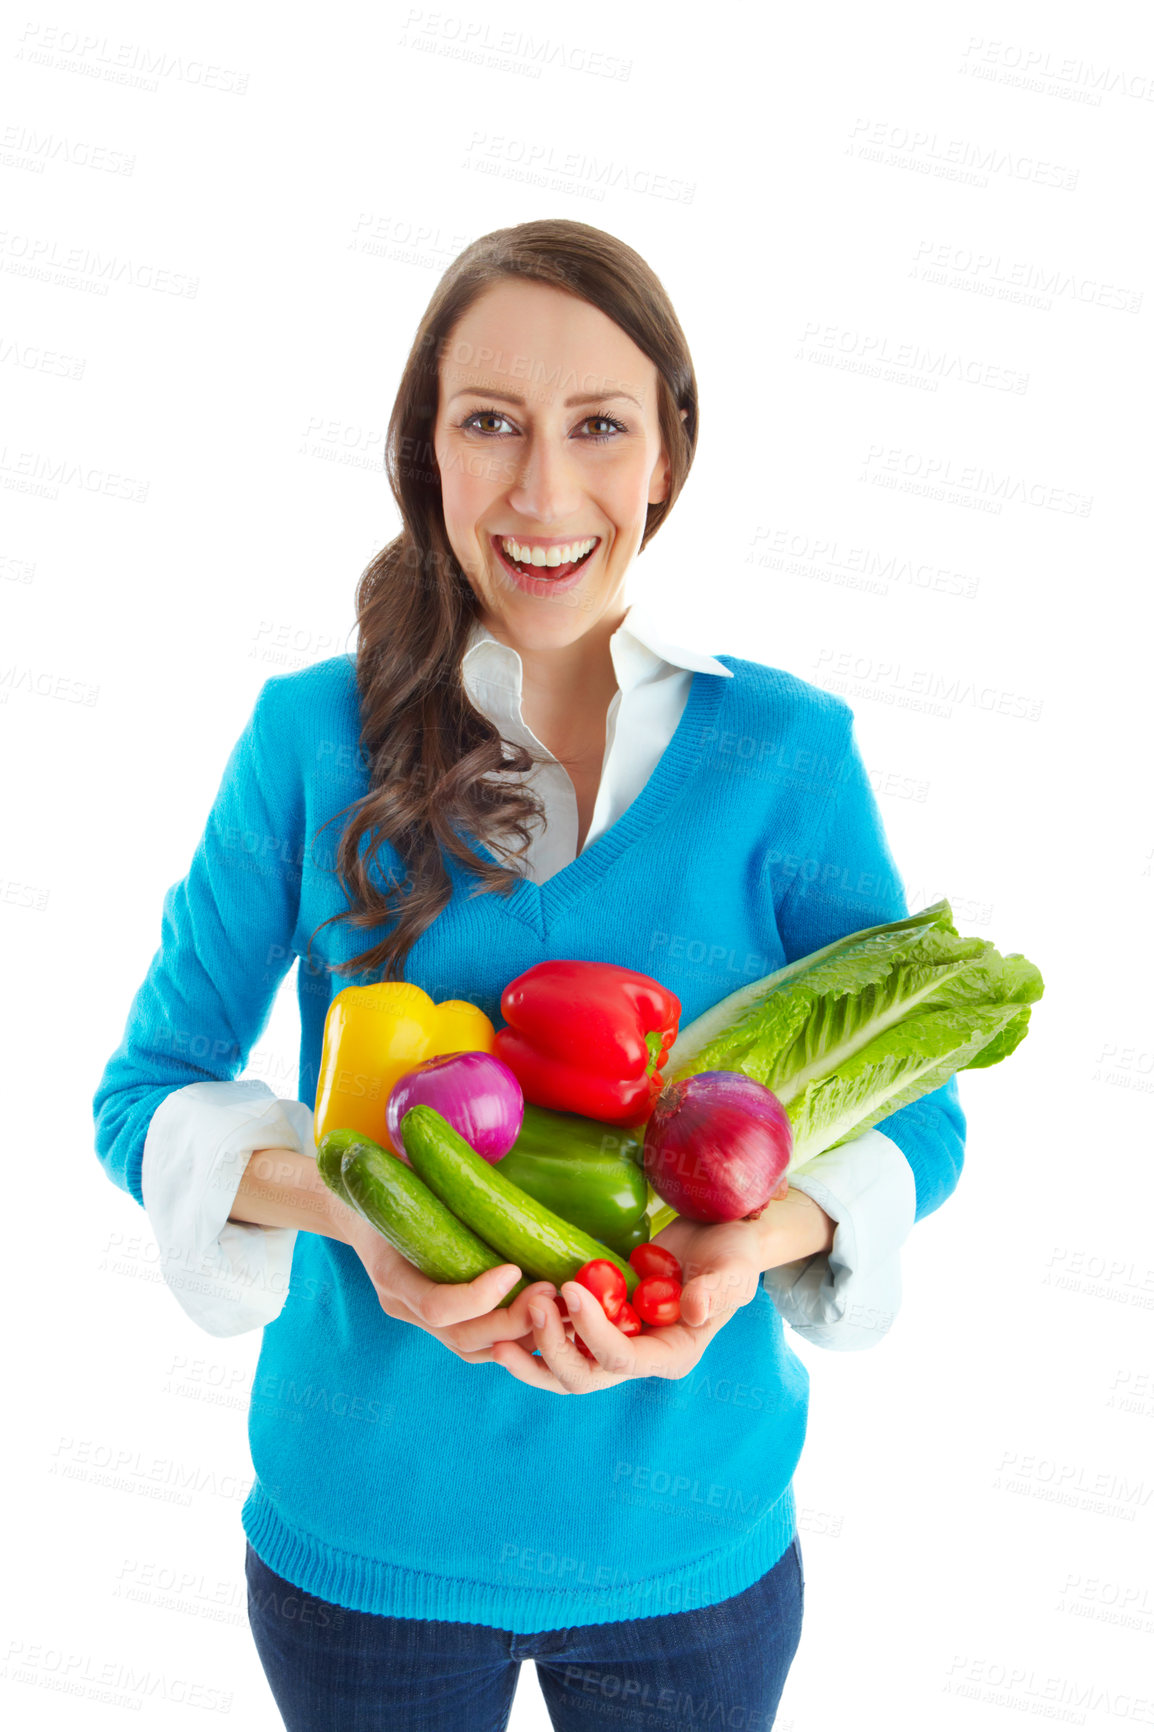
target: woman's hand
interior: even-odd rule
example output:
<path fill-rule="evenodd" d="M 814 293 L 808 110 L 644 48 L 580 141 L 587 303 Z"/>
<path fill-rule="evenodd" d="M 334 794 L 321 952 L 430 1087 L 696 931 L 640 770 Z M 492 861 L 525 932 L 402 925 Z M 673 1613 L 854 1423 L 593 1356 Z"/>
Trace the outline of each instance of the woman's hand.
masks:
<path fill-rule="evenodd" d="M 680 1322 L 628 1338 L 610 1321 L 592 1293 L 574 1281 L 561 1287 L 572 1326 L 596 1356 L 589 1362 L 569 1338 L 554 1300 L 533 1294 L 529 1309 L 539 1360 L 519 1341 L 507 1340 L 494 1346 L 492 1357 L 523 1382 L 559 1393 L 593 1393 L 632 1378 L 653 1376 L 671 1379 L 683 1378 L 699 1360 L 711 1340 L 738 1307 L 754 1297 L 762 1271 L 758 1264 L 762 1237 L 758 1222 L 744 1222 L 707 1226 L 678 1219 L 661 1231 L 653 1242 L 668 1248 L 678 1259 L 684 1273 Z"/>
<path fill-rule="evenodd" d="M 417 1325 L 438 1339 L 459 1357 L 471 1363 L 493 1361 L 496 1343 L 519 1342 L 531 1349 L 534 1343 L 533 1327 L 528 1311 L 529 1302 L 553 1304 L 554 1283 L 540 1280 L 524 1289 L 507 1307 L 499 1308 L 499 1301 L 512 1283 L 508 1277 L 514 1265 L 502 1264 L 465 1283 L 437 1283 L 421 1273 L 375 1229 L 344 1204 L 340 1237 L 358 1254 L 386 1315 Z"/>
<path fill-rule="evenodd" d="M 759 1220 L 707 1225 L 678 1218 L 657 1234 L 653 1242 L 671 1251 L 683 1269 L 680 1322 L 627 1338 L 605 1314 L 594 1295 L 574 1281 L 561 1287 L 572 1326 L 596 1356 L 587 1361 L 568 1335 L 556 1303 L 533 1290 L 524 1293 L 540 1358 L 534 1358 L 524 1342 L 508 1338 L 496 1344 L 491 1356 L 521 1381 L 559 1393 L 593 1393 L 634 1377 L 682 1378 L 697 1364 L 710 1341 L 739 1308 L 754 1298 L 765 1270 L 830 1247 L 836 1224 L 806 1194 L 789 1189 L 785 1198 L 768 1204 Z"/>

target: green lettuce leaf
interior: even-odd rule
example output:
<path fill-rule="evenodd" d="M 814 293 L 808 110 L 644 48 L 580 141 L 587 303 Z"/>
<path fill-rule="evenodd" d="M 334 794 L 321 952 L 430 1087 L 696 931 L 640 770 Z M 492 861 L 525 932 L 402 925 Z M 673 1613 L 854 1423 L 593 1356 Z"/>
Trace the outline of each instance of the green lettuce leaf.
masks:
<path fill-rule="evenodd" d="M 768 1086 L 787 1109 L 795 1136 L 791 1168 L 861 1133 L 899 1108 L 944 1084 L 957 1070 L 987 1067 L 1010 1055 L 1027 1033 L 1031 1006 L 1044 992 L 1040 971 L 1022 955 L 1002 956 L 988 940 L 961 937 L 953 927 L 949 903 L 943 900 L 911 917 L 851 934 L 730 995 L 680 1033 L 665 1068 L 670 1082 L 708 1070 L 736 1070 Z"/>

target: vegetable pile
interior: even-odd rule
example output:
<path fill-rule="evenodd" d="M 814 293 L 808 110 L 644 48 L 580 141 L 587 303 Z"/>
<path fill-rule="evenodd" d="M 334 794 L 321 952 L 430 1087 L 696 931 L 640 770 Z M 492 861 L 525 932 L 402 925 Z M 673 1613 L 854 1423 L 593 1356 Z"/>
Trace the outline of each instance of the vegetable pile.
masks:
<path fill-rule="evenodd" d="M 425 1274 L 440 1282 L 465 1282 L 507 1260 L 524 1271 L 504 1306 L 533 1279 L 581 1282 L 626 1336 L 679 1320 L 682 1270 L 668 1250 L 650 1240 L 677 1215 L 700 1223 L 755 1219 L 788 1189 L 788 1173 L 940 1086 L 959 1070 L 985 1068 L 1010 1055 L 1024 1037 L 1043 983 L 1038 969 L 1019 954 L 1002 955 L 986 940 L 958 936 L 946 900 L 912 916 L 847 936 L 732 994 L 678 1033 L 680 1001 L 656 980 L 614 964 L 561 959 L 538 963 L 505 987 L 500 1031 L 475 1005 L 453 1000 L 438 1004 L 409 982 L 346 988 L 333 998 L 326 1021 L 315 1117 L 318 1168 L 326 1184 Z"/>

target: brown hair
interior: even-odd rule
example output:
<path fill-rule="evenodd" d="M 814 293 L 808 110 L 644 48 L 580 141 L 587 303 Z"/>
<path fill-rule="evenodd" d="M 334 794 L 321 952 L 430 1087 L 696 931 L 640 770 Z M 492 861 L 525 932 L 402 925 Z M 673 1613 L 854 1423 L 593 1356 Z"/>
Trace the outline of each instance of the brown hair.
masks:
<path fill-rule="evenodd" d="M 530 820 L 543 814 L 539 797 L 519 781 L 486 782 L 489 772 L 531 770 L 534 754 L 510 741 L 471 703 L 462 679 L 461 660 L 480 605 L 452 550 L 443 517 L 439 471 L 433 445 L 439 388 L 438 361 L 458 322 L 482 293 L 504 278 L 524 278 L 562 289 L 597 307 L 618 325 L 656 366 L 659 426 L 671 473 L 667 498 L 649 506 L 640 552 L 671 510 L 692 465 L 698 422 L 696 379 L 685 338 L 662 284 L 643 258 L 617 237 L 580 222 L 559 219 L 528 222 L 479 237 L 460 254 L 440 279 L 414 340 L 389 421 L 384 466 L 402 518 L 403 530 L 369 564 L 358 581 L 356 675 L 360 701 L 362 755 L 370 772 L 369 792 L 344 810 L 353 813 L 338 842 L 336 870 L 351 907 L 335 917 L 359 928 L 396 921 L 380 943 L 332 971 L 403 980 L 406 953 L 451 899 L 443 849 L 481 879 L 477 893 L 511 891 L 522 874 L 481 859 L 458 832 L 465 831 L 505 858 L 519 859 L 531 843 Z M 370 879 L 370 867 L 386 842 L 400 855 L 409 876 L 387 894 Z M 498 833 L 519 837 L 517 850 L 501 849 Z"/>

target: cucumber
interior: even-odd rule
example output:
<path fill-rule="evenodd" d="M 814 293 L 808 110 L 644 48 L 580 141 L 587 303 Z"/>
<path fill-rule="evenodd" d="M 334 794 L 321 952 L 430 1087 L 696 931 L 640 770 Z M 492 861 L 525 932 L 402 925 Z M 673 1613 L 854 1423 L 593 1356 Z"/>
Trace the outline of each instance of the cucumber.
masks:
<path fill-rule="evenodd" d="M 623 1272 L 630 1297 L 639 1280 L 636 1270 L 616 1252 L 548 1209 L 506 1178 L 476 1152 L 434 1108 L 421 1103 L 410 1108 L 400 1123 L 405 1148 L 414 1169 L 455 1215 L 534 1278 L 551 1280 L 558 1286 L 575 1278 L 578 1270 L 590 1260 L 607 1259 Z"/>
<path fill-rule="evenodd" d="M 411 1263 L 430 1279 L 442 1283 L 464 1283 L 507 1261 L 462 1223 L 404 1162 L 369 1139 L 354 1132 L 337 1130 L 326 1133 L 318 1150 L 318 1164 L 328 1184 L 327 1173 L 339 1157 L 342 1193 L 351 1206 Z M 529 1284 L 523 1274 L 496 1307 L 505 1307 Z"/>
<path fill-rule="evenodd" d="M 341 1160 L 346 1148 L 353 1142 L 362 1140 L 359 1133 L 351 1130 L 342 1129 L 329 1131 L 317 1146 L 316 1157 L 318 1170 L 325 1184 L 342 1201 L 350 1206 L 355 1207 L 344 1186 L 341 1174 Z"/>

